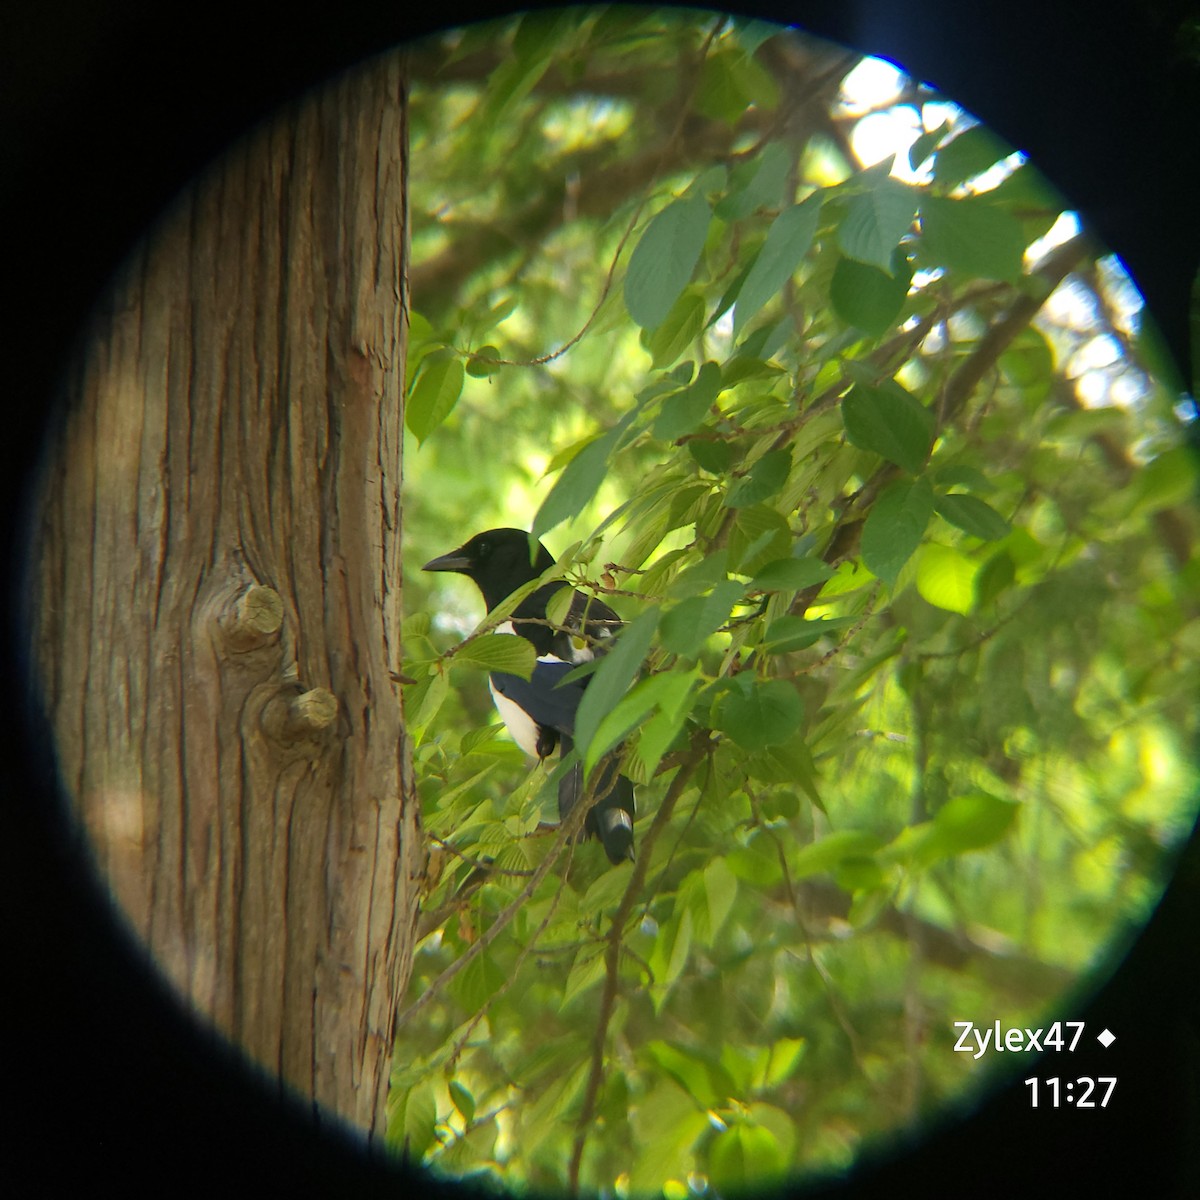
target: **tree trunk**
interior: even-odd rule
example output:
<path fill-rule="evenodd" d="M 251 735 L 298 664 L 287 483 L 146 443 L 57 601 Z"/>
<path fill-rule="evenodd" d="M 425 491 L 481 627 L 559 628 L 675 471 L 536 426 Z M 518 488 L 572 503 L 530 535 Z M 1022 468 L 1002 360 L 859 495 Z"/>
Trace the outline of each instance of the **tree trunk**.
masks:
<path fill-rule="evenodd" d="M 407 153 L 404 64 L 391 55 L 302 100 L 240 144 L 194 187 L 133 255 L 93 321 L 70 380 L 68 405 L 46 474 L 35 606 L 44 699 L 56 735 L 60 769 L 112 894 L 162 971 L 211 1023 L 302 1097 L 372 1133 L 382 1132 L 395 1005 L 409 975 L 421 866 L 419 817 L 399 699 L 401 409 L 406 331 Z"/>

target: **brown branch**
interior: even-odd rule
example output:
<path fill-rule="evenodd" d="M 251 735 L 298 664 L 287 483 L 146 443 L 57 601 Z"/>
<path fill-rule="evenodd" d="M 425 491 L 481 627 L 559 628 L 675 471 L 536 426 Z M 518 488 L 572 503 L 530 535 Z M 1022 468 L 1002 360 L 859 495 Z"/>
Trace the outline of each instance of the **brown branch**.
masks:
<path fill-rule="evenodd" d="M 779 46 L 767 45 L 761 58 L 779 81 L 784 97 L 776 114 L 750 107 L 735 126 L 696 114 L 691 102 L 700 80 L 699 67 L 718 31 L 710 31 L 694 62 L 679 69 L 680 85 L 674 98 L 649 115 L 675 118 L 654 144 L 628 161 L 614 161 L 620 142 L 589 148 L 559 162 L 551 179 L 525 181 L 521 192 L 529 199 L 518 211 L 497 222 L 459 225 L 443 223 L 451 237 L 445 250 L 410 269 L 410 290 L 417 307 L 428 316 L 436 316 L 486 264 L 505 258 L 523 247 L 542 242 L 570 216 L 607 220 L 631 196 L 648 193 L 654 181 L 671 174 L 745 156 L 735 148 L 752 134 L 760 141 L 778 136 L 784 124 L 788 136 L 801 145 L 818 128 L 842 78 L 858 58 L 777 39 Z M 550 71 L 535 86 L 534 93 L 560 102 L 575 97 L 620 94 L 623 83 L 619 75 L 588 73 L 570 81 Z M 472 65 L 446 64 L 443 71 L 430 64 L 427 73 L 431 90 L 462 72 L 486 82 L 478 73 L 490 60 L 478 57 Z M 575 203 L 564 203 L 569 178 Z"/>
<path fill-rule="evenodd" d="M 475 225 L 467 229 L 446 224 L 451 238 L 445 251 L 411 267 L 410 292 L 423 313 L 435 313 L 450 303 L 483 264 L 506 256 L 531 241 L 545 241 L 566 219 L 569 211 L 564 199 L 567 179 L 578 178 L 578 201 L 571 214 L 575 218 L 607 219 L 630 197 L 640 192 L 648 196 L 655 179 L 683 170 L 693 163 L 719 160 L 729 155 L 742 128 L 702 119 L 624 162 L 613 162 L 610 147 L 603 156 L 591 149 L 562 162 L 560 171 L 539 190 L 532 181 L 526 204 L 497 224 Z"/>
<path fill-rule="evenodd" d="M 559 833 L 545 859 L 536 869 L 523 891 L 501 911 L 490 926 L 466 952 L 447 967 L 426 989 L 419 998 L 397 1014 L 395 1026 L 399 1028 L 418 1013 L 461 971 L 493 942 L 532 896 L 541 882 L 555 864 L 570 840 L 581 830 L 592 803 L 579 804 L 559 828 Z"/>
<path fill-rule="evenodd" d="M 605 1043 L 616 1000 L 619 965 L 624 928 L 644 885 L 653 846 L 671 818 L 677 803 L 707 749 L 708 742 L 695 742 L 688 756 L 681 764 L 645 837 L 627 887 L 615 914 L 607 937 L 605 982 L 593 1040 L 591 1065 L 582 1108 L 578 1119 L 569 1170 L 569 1192 L 578 1195 L 579 1172 L 588 1132 L 603 1076 Z"/>
<path fill-rule="evenodd" d="M 941 426 L 945 426 L 957 416 L 986 374 L 994 368 L 1000 356 L 1029 324 L 1051 294 L 1080 263 L 1095 251 L 1094 243 L 1085 235 L 1078 235 L 1053 250 L 1030 279 L 1031 286 L 1016 299 L 1004 316 L 987 331 L 974 350 L 948 380 L 941 398 Z"/>
<path fill-rule="evenodd" d="M 594 785 L 590 783 L 582 801 L 558 827 L 557 836 L 545 858 L 532 873 L 528 883 L 521 893 L 502 910 L 481 937 L 469 947 L 466 953 L 443 970 L 420 997 L 397 1015 L 394 1022 L 396 1028 L 417 1014 L 462 970 L 489 946 L 509 924 L 521 908 L 532 896 L 541 882 L 561 856 L 565 847 L 573 847 L 590 811 L 610 793 L 616 782 L 615 773 L 604 792 L 592 792 Z M 638 866 L 646 860 L 644 854 L 638 861 Z M 480 883 L 486 877 L 480 875 Z"/>
<path fill-rule="evenodd" d="M 538 940 L 548 927 L 557 909 L 567 882 L 567 872 L 564 871 L 546 913 L 538 927 L 521 949 L 507 977 L 497 990 L 490 995 L 470 1021 L 452 1048 L 448 1061 L 454 1063 L 465 1047 L 471 1035 L 487 1014 L 493 1003 L 507 992 L 516 980 L 521 968 L 536 945 Z"/>
<path fill-rule="evenodd" d="M 1013 341 L 1030 323 L 1047 299 L 1071 272 L 1094 251 L 1094 243 L 1085 235 L 1078 235 L 1059 246 L 1048 255 L 1001 318 L 991 326 L 972 352 L 948 379 L 939 401 L 939 428 L 943 428 L 959 415 L 975 390 Z M 832 567 L 857 552 L 866 513 L 880 492 L 903 472 L 892 463 L 883 463 L 857 492 L 837 523 L 822 559 Z M 789 611 L 795 615 L 803 615 L 816 598 L 824 584 L 816 584 L 799 593 Z M 846 385 L 839 381 L 815 403 L 832 402 Z"/>
<path fill-rule="evenodd" d="M 988 987 L 1003 992 L 1016 1003 L 1036 1002 L 1061 993 L 1076 980 L 1076 975 L 1068 969 L 1013 950 L 989 947 L 962 931 L 950 930 L 931 921 L 908 914 L 888 904 L 869 926 L 903 941 L 919 937 L 926 961 L 941 968 L 961 972 L 976 970 Z M 808 916 L 828 920 L 846 920 L 850 912 L 853 897 L 832 883 L 809 880 L 796 885 L 799 900 Z"/>
<path fill-rule="evenodd" d="M 650 196 L 650 186 L 663 175 L 672 156 L 678 156 L 684 143 L 685 126 L 692 111 L 692 105 L 699 82 L 699 66 L 704 60 L 724 21 L 723 16 L 711 29 L 700 50 L 698 59 L 692 70 L 690 80 L 686 75 L 682 82 L 679 110 L 672 129 L 662 147 L 651 153 L 652 163 L 642 196 L 630 216 L 611 258 L 608 271 L 598 296 L 589 315 L 572 336 L 554 350 L 519 362 L 488 358 L 481 361 L 497 365 L 541 366 L 560 358 L 581 341 L 596 319 L 613 286 L 618 266 L 626 245 L 637 227 Z M 606 185 L 611 188 L 620 171 L 619 167 L 616 171 L 603 169 L 598 173 L 606 179 Z M 587 200 L 576 209 L 578 213 L 585 213 L 589 204 L 596 205 L 596 199 L 589 189 L 585 194 L 580 187 L 579 192 L 586 195 Z M 709 137 L 728 134 L 729 130 L 719 127 L 708 131 Z M 610 209 L 607 205 L 593 209 L 593 215 L 604 216 Z"/>
<path fill-rule="evenodd" d="M 1154 512 L 1150 518 L 1158 536 L 1177 566 L 1185 566 L 1192 558 L 1192 537 L 1188 523 L 1177 509 L 1165 508 Z M 1147 376 L 1152 373 L 1141 360 L 1136 344 L 1120 327 L 1110 299 L 1100 283 L 1097 269 L 1094 263 L 1088 274 L 1089 284 L 1098 301 L 1106 332 L 1119 344 L 1125 357 Z M 1138 468 L 1125 446 L 1108 432 L 1101 430 L 1092 433 L 1088 439 L 1100 452 L 1117 477 L 1123 487 Z M 1074 389 L 1063 379 L 1054 394 L 1065 407 L 1075 411 L 1082 411 L 1084 407 Z"/>

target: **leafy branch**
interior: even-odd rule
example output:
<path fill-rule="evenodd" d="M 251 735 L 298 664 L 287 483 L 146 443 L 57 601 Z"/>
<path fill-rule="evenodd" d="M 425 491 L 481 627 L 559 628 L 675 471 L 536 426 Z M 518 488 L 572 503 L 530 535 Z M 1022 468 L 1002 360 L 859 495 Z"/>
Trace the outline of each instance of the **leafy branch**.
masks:
<path fill-rule="evenodd" d="M 604 986 L 592 1041 L 591 1065 L 576 1129 L 568 1171 L 569 1191 L 578 1194 L 580 1166 L 604 1073 L 604 1051 L 617 994 L 622 943 L 625 927 L 644 886 L 653 847 L 669 823 L 678 801 L 707 750 L 707 744 L 694 739 L 691 751 L 681 762 L 646 834 L 620 903 L 614 915 L 606 938 Z"/>

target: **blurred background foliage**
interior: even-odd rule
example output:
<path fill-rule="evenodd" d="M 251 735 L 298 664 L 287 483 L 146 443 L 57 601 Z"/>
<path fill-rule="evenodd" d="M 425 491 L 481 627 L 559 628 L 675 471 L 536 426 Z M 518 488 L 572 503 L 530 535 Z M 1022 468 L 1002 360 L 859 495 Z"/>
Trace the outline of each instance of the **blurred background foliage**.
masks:
<path fill-rule="evenodd" d="M 1135 287 L 1031 166 L 944 98 L 884 65 L 770 26 L 699 13 L 614 8 L 546 13 L 450 34 L 413 50 L 411 322 L 405 508 L 407 703 L 430 856 L 420 947 L 398 1030 L 389 1123 L 392 1146 L 440 1171 L 519 1189 L 728 1194 L 793 1173 L 832 1170 L 988 1083 L 990 1063 L 952 1052 L 954 1019 L 1017 1025 L 1070 1017 L 1069 999 L 1101 979 L 1158 898 L 1175 847 L 1194 819 L 1198 604 L 1191 408 L 1158 348 Z M 639 785 L 636 865 L 610 868 L 597 842 L 556 847 L 554 787 L 503 734 L 488 698 L 482 606 L 468 580 L 420 574 L 420 563 L 497 524 L 537 528 L 574 586 L 602 595 L 648 642 L 644 668 L 611 734 Z M 616 702 L 628 680 L 598 671 L 591 689 Z"/>

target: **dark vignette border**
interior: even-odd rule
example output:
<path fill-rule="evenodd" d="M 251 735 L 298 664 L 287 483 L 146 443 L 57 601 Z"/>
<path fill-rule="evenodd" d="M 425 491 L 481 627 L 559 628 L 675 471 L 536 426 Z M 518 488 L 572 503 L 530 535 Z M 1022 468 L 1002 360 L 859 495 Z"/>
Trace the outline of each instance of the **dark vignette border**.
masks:
<path fill-rule="evenodd" d="M 346 0 L 334 9 L 153 5 L 145 1 L 14 0 L 0 17 L 0 236 L 4 241 L 4 436 L 0 438 L 0 550 L 3 554 L 0 757 L 3 995 L 4 1175 L 48 1196 L 108 1183 L 135 1194 L 176 1184 L 297 1195 L 432 1194 L 432 1182 L 401 1177 L 336 1132 L 320 1132 L 261 1088 L 231 1052 L 203 1036 L 142 964 L 100 906 L 57 794 L 48 749 L 27 717 L 20 607 L 26 524 L 23 500 L 64 358 L 96 295 L 144 228 L 182 186 L 232 138 L 300 90 L 405 37 L 516 8 L 467 0 L 440 12 L 379 0 Z M 1129 267 L 1187 378 L 1190 290 L 1200 259 L 1200 137 L 1200 14 L 1194 0 L 1152 0 L 1118 6 L 1003 0 L 761 0 L 735 7 L 894 59 L 1025 148 Z M 1101 1063 L 1072 1062 L 1078 1073 L 1118 1075 L 1120 1114 L 1032 1113 L 1020 1084 L 900 1158 L 863 1165 L 851 1180 L 811 1193 L 852 1197 L 1053 1194 L 1200 1196 L 1200 842 L 1194 836 L 1157 915 L 1109 985 L 1082 1018 L 1122 1032 Z"/>

